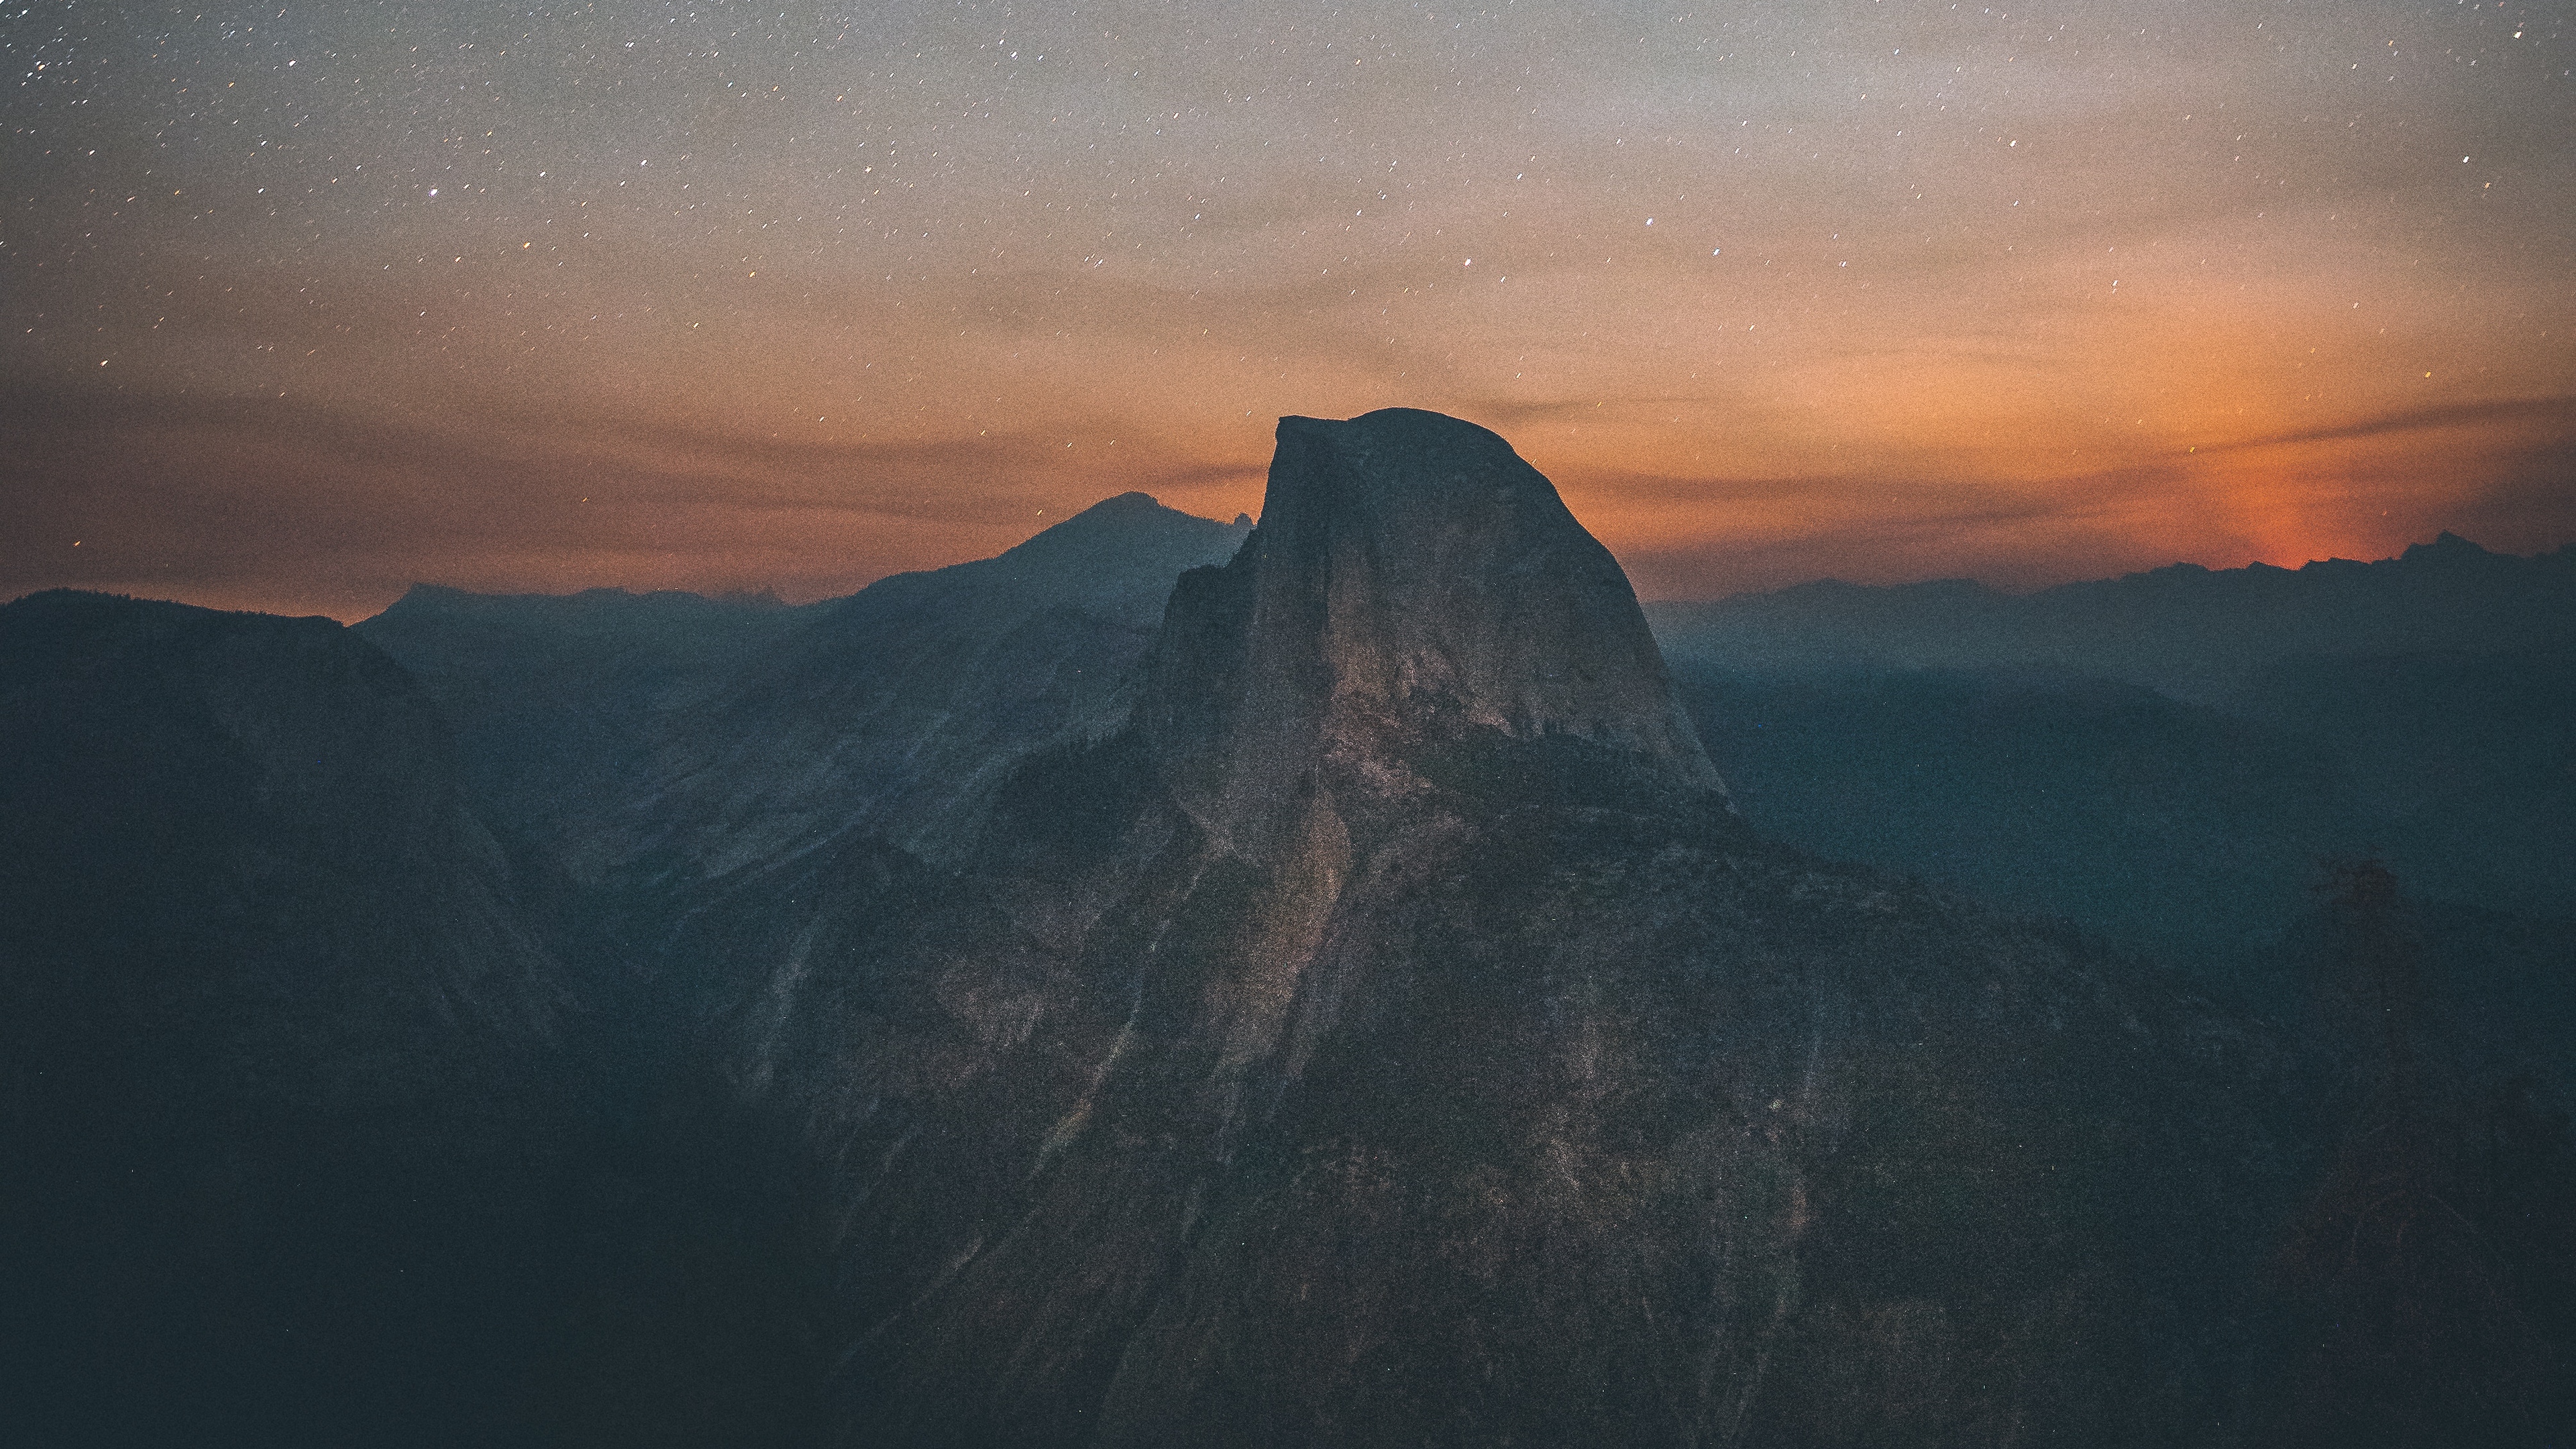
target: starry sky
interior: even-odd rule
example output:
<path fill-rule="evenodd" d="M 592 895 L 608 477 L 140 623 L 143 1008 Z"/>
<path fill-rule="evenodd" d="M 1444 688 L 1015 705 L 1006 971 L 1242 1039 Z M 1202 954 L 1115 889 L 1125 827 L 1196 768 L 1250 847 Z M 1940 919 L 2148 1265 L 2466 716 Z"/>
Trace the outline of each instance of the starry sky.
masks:
<path fill-rule="evenodd" d="M 1819 0 L 1796 4 L 839 3 L 131 3 L 19 0 L 0 6 L 0 598 L 59 584 L 355 620 L 421 579 L 496 591 L 677 587 L 827 597 L 891 572 L 986 556 L 1102 497 L 1134 488 L 1211 517 L 1257 510 L 1275 417 L 1428 406 L 1494 427 L 1549 475 L 1650 597 L 1709 597 L 1828 576 L 1876 582 L 1965 574 L 2015 589 L 2157 565 L 2385 556 L 2445 528 L 2520 553 L 2576 539 L 2576 12 L 2563 0 Z"/>

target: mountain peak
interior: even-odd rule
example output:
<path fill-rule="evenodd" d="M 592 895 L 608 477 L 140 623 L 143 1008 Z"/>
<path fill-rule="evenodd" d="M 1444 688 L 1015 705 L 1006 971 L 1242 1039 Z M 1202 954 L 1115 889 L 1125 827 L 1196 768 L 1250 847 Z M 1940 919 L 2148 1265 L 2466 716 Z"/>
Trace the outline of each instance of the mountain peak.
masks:
<path fill-rule="evenodd" d="M 1428 788 L 1426 759 L 1486 745 L 1591 747 L 1657 787 L 1723 800 L 1723 788 L 1673 690 L 1629 583 L 1613 557 L 1573 518 L 1548 480 L 1491 431 L 1438 413 L 1392 408 L 1346 421 L 1282 418 L 1261 522 L 1227 569 L 1196 571 L 1174 594 L 1158 649 L 1157 728 L 1195 760 L 1201 818 L 1255 838 L 1284 821 L 1281 811 L 1318 789 L 1350 798 L 1403 796 Z M 1214 712 L 1190 699 L 1215 681 Z"/>
<path fill-rule="evenodd" d="M 2437 561 L 2466 561 L 2493 557 L 2492 552 L 2450 530 L 2444 530 L 2430 543 L 2409 544 L 2401 556 L 2403 560 L 2416 562 Z"/>
<path fill-rule="evenodd" d="M 1121 515 L 1147 515 L 1166 510 L 1153 495 L 1142 491 L 1132 490 L 1103 500 L 1077 514 L 1077 518 L 1094 516 L 1113 517 Z"/>
<path fill-rule="evenodd" d="M 961 566 L 971 568 L 997 567 L 1005 574 L 1032 566 L 1081 572 L 1114 567 L 1131 555 L 1179 552 L 1199 557 L 1239 539 L 1245 530 L 1163 506 L 1150 494 L 1132 490 L 1101 501 L 1050 526 L 991 560 Z M 1178 561 L 1163 578 L 1189 565 Z"/>

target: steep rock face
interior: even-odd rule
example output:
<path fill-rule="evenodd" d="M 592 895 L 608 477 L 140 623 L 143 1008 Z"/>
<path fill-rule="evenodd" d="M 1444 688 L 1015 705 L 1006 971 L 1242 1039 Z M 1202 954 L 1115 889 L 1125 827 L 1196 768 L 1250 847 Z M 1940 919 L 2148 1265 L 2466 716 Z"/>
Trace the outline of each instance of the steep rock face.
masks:
<path fill-rule="evenodd" d="M 903 1444 L 1405 1443 L 1928 1444 L 2219 1442 L 2241 1422 L 2242 1345 L 2228 1334 L 2280 1190 L 2281 1156 L 2252 1112 L 2277 1064 L 2270 1043 L 2135 962 L 1891 881 L 1761 844 L 1734 817 L 1677 710 L 1617 573 L 1489 433 L 1399 413 L 1342 424 L 1286 422 L 1263 524 L 1225 569 L 1192 572 L 1173 593 L 1128 729 L 1037 754 L 995 796 L 994 828 L 962 871 L 930 871 L 880 848 L 841 847 L 700 915 L 675 949 L 740 982 L 726 1023 L 743 1092 L 793 1125 L 822 1184 L 814 1211 L 835 1257 L 845 1437 Z"/>
<path fill-rule="evenodd" d="M 1272 849 L 1302 793 L 1315 790 L 1392 802 L 1429 787 L 1413 762 L 1426 752 L 1488 738 L 1534 745 L 1560 738 L 1610 750 L 1643 780 L 1722 798 L 1722 786 L 1673 690 L 1623 571 L 1566 510 L 1551 484 L 1492 432 L 1435 413 L 1392 408 L 1347 421 L 1283 418 L 1260 529 L 1225 573 L 1193 580 L 1177 593 L 1145 711 L 1180 797 L 1201 825 L 1254 854 Z"/>
<path fill-rule="evenodd" d="M 9 1282 L 12 1421 L 42 1443 L 506 1441 L 515 1427 L 510 1394 L 532 1315 L 542 1220 L 563 1138 L 578 1111 L 556 1055 L 567 1001 L 556 966 L 521 911 L 521 874 L 467 808 L 447 734 L 428 698 L 400 668 L 338 625 L 57 591 L 0 609 L 0 998 L 0 1277 Z"/>

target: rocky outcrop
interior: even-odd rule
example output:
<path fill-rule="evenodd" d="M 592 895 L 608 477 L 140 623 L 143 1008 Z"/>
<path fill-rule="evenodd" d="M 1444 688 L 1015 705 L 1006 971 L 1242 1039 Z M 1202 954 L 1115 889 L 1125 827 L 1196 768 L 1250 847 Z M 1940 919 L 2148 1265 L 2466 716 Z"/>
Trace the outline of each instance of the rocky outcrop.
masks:
<path fill-rule="evenodd" d="M 995 795 L 993 827 L 960 870 L 931 871 L 879 846 L 844 846 L 696 918 L 673 954 L 738 982 L 725 1026 L 744 1095 L 792 1124 L 820 1180 L 848 1440 L 916 1444 L 1834 1443 L 2189 1442 L 2239 1418 L 2229 1329 L 2280 1194 L 2280 1157 L 2255 1111 L 2277 1062 L 2270 1042 L 2146 967 L 1902 883 L 1761 844 L 1729 812 L 1614 566 L 1498 438 L 1450 419 L 1399 413 L 1284 423 L 1264 520 L 1229 565 L 1185 575 L 1165 613 L 1128 726 L 1034 754 Z"/>
<path fill-rule="evenodd" d="M 1178 799 L 1202 828 L 1253 856 L 1276 851 L 1314 795 L 1388 806 L 1429 792 L 1428 757 L 1492 744 L 1536 748 L 1564 742 L 1614 761 L 1641 784 L 1722 800 L 1723 788 L 1674 692 L 1624 572 L 1563 506 L 1552 484 L 1488 430 L 1434 413 L 1392 408 L 1349 421 L 1283 418 L 1259 528 L 1226 570 L 1192 575 L 1175 593 L 1146 691 L 1143 720 Z"/>

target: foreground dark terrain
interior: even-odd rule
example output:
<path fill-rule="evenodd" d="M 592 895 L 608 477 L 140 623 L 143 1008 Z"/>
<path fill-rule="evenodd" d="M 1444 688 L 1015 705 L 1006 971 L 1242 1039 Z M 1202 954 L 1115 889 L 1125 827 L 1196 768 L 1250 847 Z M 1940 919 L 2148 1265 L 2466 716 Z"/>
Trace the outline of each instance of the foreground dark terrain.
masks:
<path fill-rule="evenodd" d="M 1115 498 L 1001 556 L 801 608 L 682 595 L 499 598 L 423 588 L 358 628 L 58 592 L 0 607 L 0 1135 L 11 1414 L 47 1443 L 2216 1445 L 2555 1444 L 2576 1424 L 2576 1156 L 2565 1125 L 2576 1024 L 2576 553 L 2509 559 L 2450 538 L 2382 564 L 2144 575 L 2015 599 L 1960 585 L 1812 589 L 1651 611 L 1539 475 L 1481 428 L 1402 409 L 1344 422 L 1286 418 L 1258 529 Z"/>

